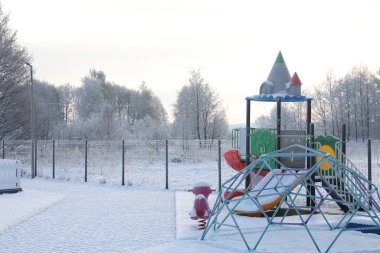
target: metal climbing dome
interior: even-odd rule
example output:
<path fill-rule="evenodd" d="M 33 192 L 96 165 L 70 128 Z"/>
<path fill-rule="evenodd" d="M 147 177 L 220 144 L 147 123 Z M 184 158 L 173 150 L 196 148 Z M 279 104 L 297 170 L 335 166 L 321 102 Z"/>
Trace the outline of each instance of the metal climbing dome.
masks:
<path fill-rule="evenodd" d="M 201 239 L 205 240 L 212 230 L 216 232 L 225 227 L 236 229 L 248 250 L 255 251 L 270 227 L 282 225 L 291 226 L 303 226 L 318 252 L 323 252 L 313 233 L 313 228 L 309 223 L 314 215 L 319 214 L 323 217 L 323 229 L 339 231 L 323 251 L 328 253 L 343 231 L 350 230 L 380 229 L 380 219 L 378 215 L 380 207 L 376 200 L 380 199 L 377 187 L 365 178 L 361 173 L 350 168 L 327 153 L 299 145 L 294 145 L 269 153 L 265 154 L 222 184 L 222 190 L 220 191 L 212 211 L 212 216 L 207 224 Z M 247 238 L 248 229 L 242 227 L 235 215 L 261 216 L 265 217 L 266 223 L 258 237 L 253 240 Z M 343 210 L 344 214 L 332 220 L 324 212 L 322 205 L 333 202 Z M 298 157 L 305 157 L 305 161 L 311 159 L 310 167 L 305 164 L 305 168 L 289 168 L 282 162 L 287 159 L 294 159 Z M 360 228 L 348 227 L 349 222 L 356 216 L 365 216 L 368 221 L 368 226 Z M 266 170 L 266 175 L 258 184 L 256 179 L 260 173 Z M 324 173 L 322 165 L 330 164 L 328 174 Z M 252 178 L 249 185 L 244 184 L 250 175 Z M 305 197 L 310 199 L 309 204 L 305 204 Z M 289 214 L 293 214 L 293 218 L 289 220 Z"/>

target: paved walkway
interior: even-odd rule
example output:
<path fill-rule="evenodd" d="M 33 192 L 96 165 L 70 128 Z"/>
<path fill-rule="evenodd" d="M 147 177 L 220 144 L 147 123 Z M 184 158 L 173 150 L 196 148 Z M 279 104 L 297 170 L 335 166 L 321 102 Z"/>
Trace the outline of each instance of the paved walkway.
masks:
<path fill-rule="evenodd" d="M 132 187 L 126 187 L 85 183 L 76 183 L 38 179 L 22 181 L 22 188 L 66 194 L 66 198 L 61 202 L 40 213 L 26 221 L 0 234 L 0 252 L 22 253 L 28 252 L 130 252 L 147 247 L 175 240 L 175 199 L 173 191 L 144 189 Z"/>

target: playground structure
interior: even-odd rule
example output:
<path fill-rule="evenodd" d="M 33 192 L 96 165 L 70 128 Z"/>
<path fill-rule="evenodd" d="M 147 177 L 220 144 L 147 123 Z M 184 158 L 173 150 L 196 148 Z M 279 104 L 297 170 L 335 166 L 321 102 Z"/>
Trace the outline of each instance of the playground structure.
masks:
<path fill-rule="evenodd" d="M 212 216 L 209 221 L 202 236 L 203 241 L 212 227 L 216 231 L 224 226 L 236 229 L 241 237 L 245 245 L 249 251 L 256 250 L 269 228 L 276 225 L 293 226 L 303 226 L 308 234 L 317 251 L 321 253 L 321 249 L 312 233 L 313 228 L 309 223 L 314 215 L 319 213 L 322 217 L 328 230 L 335 230 L 339 231 L 324 251 L 329 251 L 344 230 L 367 230 L 380 228 L 380 219 L 378 215 L 380 207 L 375 199 L 379 199 L 378 189 L 362 175 L 350 168 L 327 153 L 302 146 L 294 145 L 263 155 L 239 173 L 223 183 L 222 190 L 219 194 L 212 211 Z M 234 217 L 235 214 L 245 214 L 250 213 L 259 214 L 266 218 L 267 225 L 263 228 L 259 237 L 251 244 L 247 239 L 245 230 L 240 227 L 239 220 Z M 290 168 L 281 162 L 281 158 L 288 158 L 291 157 L 307 157 L 315 160 L 318 156 L 320 160 L 308 168 L 298 169 Z M 330 201 L 346 208 L 345 214 L 340 216 L 338 221 L 328 220 L 332 216 L 325 215 L 322 206 Z M 242 196 L 230 198 L 236 191 L 240 191 L 251 174 L 260 163 L 260 168 L 248 187 L 244 188 Z M 366 227 L 348 227 L 354 217 L 367 217 Z M 321 167 L 324 162 L 330 163 L 332 172 L 335 176 L 335 180 L 323 175 Z M 251 187 L 259 173 L 264 170 L 270 170 L 256 187 Z M 266 205 L 276 206 L 271 215 L 267 213 Z M 289 220 L 288 214 L 294 212 L 299 221 Z M 310 198 L 313 205 L 302 204 L 304 197 Z M 344 187 L 344 191 L 336 185 L 334 181 L 339 181 Z M 302 210 L 311 208 L 310 212 L 306 215 Z M 303 152 L 293 153 L 294 147 Z M 222 192 L 230 192 L 226 198 Z M 284 212 L 280 214 L 280 208 L 285 208 Z M 261 182 L 265 182 L 264 186 L 260 186 Z M 317 179 L 322 182 L 317 184 Z M 313 194 L 311 188 L 315 190 Z"/>
<path fill-rule="evenodd" d="M 0 159 L 0 194 L 3 193 L 15 193 L 21 191 L 22 191 L 20 182 L 21 172 L 21 162 L 17 160 L 4 159 Z"/>
<path fill-rule="evenodd" d="M 241 129 L 234 129 L 232 133 L 233 143 L 233 150 L 227 151 L 224 155 L 227 163 L 239 173 L 222 184 L 222 189 L 214 206 L 210 219 L 202 236 L 204 240 L 211 227 L 216 231 L 224 226 L 236 228 L 243 240 L 248 250 L 255 250 L 270 226 L 277 225 L 299 225 L 305 228 L 318 252 L 322 252 L 320 247 L 311 232 L 309 221 L 315 214 L 320 213 L 324 220 L 329 230 L 340 230 L 325 251 L 329 251 L 344 230 L 380 229 L 380 220 L 376 212 L 380 212 L 380 208 L 375 199 L 379 199 L 378 190 L 350 161 L 345 155 L 346 144 L 345 135 L 345 125 L 342 126 L 342 140 L 332 136 L 314 136 L 314 126 L 311 122 L 311 105 L 312 99 L 301 95 L 301 82 L 296 72 L 291 78 L 284 60 L 280 51 L 266 82 L 260 86 L 260 95 L 246 97 L 246 127 Z M 277 124 L 276 129 L 263 129 L 251 128 L 251 101 L 264 102 L 275 102 L 277 106 Z M 306 130 L 281 130 L 281 106 L 283 102 L 306 102 Z M 265 217 L 267 225 L 253 246 L 247 240 L 244 232 L 234 215 L 259 216 Z M 344 212 L 338 223 L 330 222 L 321 205 L 332 202 Z M 372 226 L 368 227 L 360 227 L 350 226 L 349 222 L 356 216 L 364 216 L 368 218 Z M 289 213 L 295 215 L 299 218 L 298 222 L 287 221 Z"/>

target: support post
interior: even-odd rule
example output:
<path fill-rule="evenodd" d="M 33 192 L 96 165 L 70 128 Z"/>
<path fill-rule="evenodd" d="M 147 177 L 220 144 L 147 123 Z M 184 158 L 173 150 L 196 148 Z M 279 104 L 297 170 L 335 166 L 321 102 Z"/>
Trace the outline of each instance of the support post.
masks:
<path fill-rule="evenodd" d="M 219 193 L 221 190 L 221 180 L 222 182 L 221 175 L 221 140 L 218 140 L 218 179 Z"/>
<path fill-rule="evenodd" d="M 85 143 L 85 182 L 87 182 L 87 160 L 88 156 L 87 158 L 88 152 L 88 141 L 86 138 Z"/>
<path fill-rule="evenodd" d="M 277 102 L 277 124 L 276 133 L 277 137 L 276 150 L 281 149 L 281 118 L 281 99 L 278 99 Z"/>
<path fill-rule="evenodd" d="M 371 142 L 371 138 L 368 138 L 368 182 L 369 180 L 372 184 L 372 151 Z M 370 183 L 369 188 L 370 191 L 372 189 L 372 185 Z"/>
<path fill-rule="evenodd" d="M 168 169 L 168 140 L 166 140 L 165 143 L 165 162 L 166 160 L 165 167 L 165 189 L 166 189 L 170 188 L 168 187 L 169 185 L 168 178 L 169 180 L 168 176 L 168 172 L 169 174 Z"/>
<path fill-rule="evenodd" d="M 314 133 L 314 129 L 310 129 L 312 128 L 311 119 L 311 100 L 308 100 L 307 102 L 306 121 L 306 130 L 308 138 L 307 139 L 307 147 L 311 147 L 312 142 L 311 138 L 312 140 L 312 130 Z M 310 184 L 311 184 L 311 181 L 309 179 L 307 182 L 308 186 L 308 190 L 311 196 L 312 195 L 315 195 L 315 188 L 314 190 L 314 194 L 313 193 L 312 194 L 313 190 Z M 306 199 L 306 204 L 307 206 L 312 208 L 313 204 L 311 199 L 312 198 L 308 196 Z M 306 161 L 307 168 L 311 168 L 312 165 L 311 158 L 307 156 Z M 308 151 L 307 151 L 308 153 L 310 152 Z"/>
<path fill-rule="evenodd" d="M 245 166 L 248 166 L 250 163 L 250 117 L 250 100 L 247 99 L 246 102 L 246 141 L 245 160 Z M 245 182 L 245 187 L 248 188 L 250 184 L 251 180 L 250 175 L 248 175 Z"/>
<path fill-rule="evenodd" d="M 306 121 L 307 131 L 311 130 L 309 129 L 311 122 L 311 100 L 308 100 L 307 103 L 307 117 Z M 310 134 L 310 132 L 307 133 Z"/>
<path fill-rule="evenodd" d="M 315 135 L 314 125 L 312 122 L 310 125 L 310 147 L 314 149 L 315 149 L 315 139 L 314 141 Z M 313 209 L 315 206 L 315 198 L 314 199 L 313 197 L 315 197 L 315 187 L 314 186 L 310 186 L 310 194 L 312 197 L 312 198 L 313 199 L 309 200 L 309 203 L 311 207 L 311 211 L 313 211 Z M 311 157 L 310 160 L 310 167 L 312 167 L 314 166 L 316 162 L 315 157 Z M 311 177 L 311 179 L 314 183 L 315 181 L 315 174 L 312 174 Z"/>
<path fill-rule="evenodd" d="M 126 141 L 122 140 L 122 184 L 124 187 L 125 183 L 125 142 Z"/>
<path fill-rule="evenodd" d="M 53 158 L 52 156 L 53 165 L 52 178 L 55 179 L 55 140 L 52 140 L 53 150 Z"/>
<path fill-rule="evenodd" d="M 346 137 L 346 124 L 342 124 L 342 143 L 341 152 L 342 150 L 341 162 L 344 164 L 346 164 L 346 162 L 344 158 L 346 154 L 346 142 L 347 138 Z"/>

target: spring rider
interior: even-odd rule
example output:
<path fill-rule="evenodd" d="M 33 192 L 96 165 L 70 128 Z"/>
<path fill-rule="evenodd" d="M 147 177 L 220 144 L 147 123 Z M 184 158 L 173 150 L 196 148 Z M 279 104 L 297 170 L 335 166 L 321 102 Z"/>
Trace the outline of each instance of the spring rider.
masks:
<path fill-rule="evenodd" d="M 193 188 L 189 191 L 193 192 L 196 197 L 195 198 L 193 208 L 189 214 L 191 219 L 196 220 L 198 220 L 198 225 L 200 230 L 205 228 L 206 221 L 210 216 L 211 210 L 208 203 L 208 197 L 211 193 L 211 192 L 216 190 L 211 190 L 210 185 L 206 182 L 199 182 L 194 184 Z"/>

